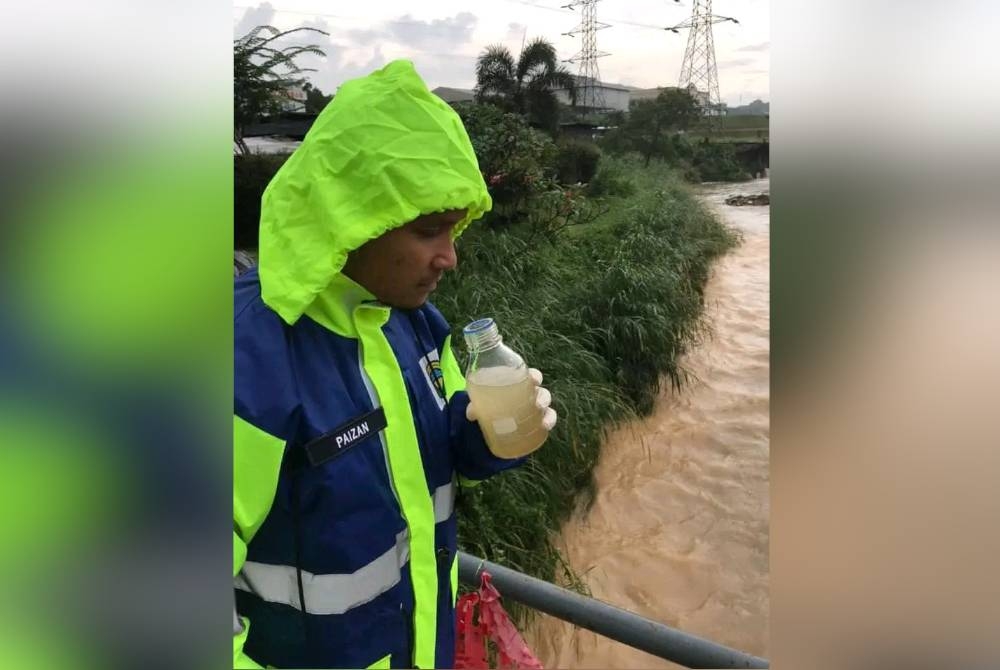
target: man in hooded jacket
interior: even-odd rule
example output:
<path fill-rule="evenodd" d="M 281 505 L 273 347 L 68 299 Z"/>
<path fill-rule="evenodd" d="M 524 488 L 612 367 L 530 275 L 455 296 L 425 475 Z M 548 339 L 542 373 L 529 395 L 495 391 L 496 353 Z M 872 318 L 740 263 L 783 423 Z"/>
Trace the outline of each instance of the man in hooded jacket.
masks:
<path fill-rule="evenodd" d="M 467 134 L 454 110 L 430 92 L 408 61 L 397 61 L 368 76 L 345 83 L 265 191 L 262 202 L 258 267 L 237 278 L 235 287 L 234 548 L 234 667 L 387 668 L 445 668 L 453 666 L 457 580 L 455 487 L 468 486 L 524 461 L 497 458 L 487 449 L 450 344 L 449 326 L 427 299 L 443 273 L 456 265 L 454 239 L 493 206 Z M 549 430 L 556 421 L 547 390 L 538 387 L 537 398 Z"/>

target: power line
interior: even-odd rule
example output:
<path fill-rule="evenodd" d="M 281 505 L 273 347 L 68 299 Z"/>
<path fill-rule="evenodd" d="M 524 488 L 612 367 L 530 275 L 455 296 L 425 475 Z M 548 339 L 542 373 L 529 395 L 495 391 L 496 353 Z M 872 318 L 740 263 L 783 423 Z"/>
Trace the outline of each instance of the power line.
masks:
<path fill-rule="evenodd" d="M 527 0 L 501 0 L 509 3 L 518 4 L 565 14 L 573 14 L 572 10 L 564 9 L 560 7 L 554 7 Z M 664 25 L 656 25 L 637 22 L 622 19 L 608 18 L 615 24 L 622 24 L 631 26 L 656 30 L 664 30 Z"/>
<path fill-rule="evenodd" d="M 540 4 L 529 0 L 503 0 L 503 1 L 547 10 L 563 14 L 569 14 L 573 12 L 564 9 Z"/>

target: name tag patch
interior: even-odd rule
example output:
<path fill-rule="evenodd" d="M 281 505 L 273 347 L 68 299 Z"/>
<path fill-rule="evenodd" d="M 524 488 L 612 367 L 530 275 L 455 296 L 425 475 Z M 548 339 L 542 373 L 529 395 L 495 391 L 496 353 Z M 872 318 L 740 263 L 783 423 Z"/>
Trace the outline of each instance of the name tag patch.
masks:
<path fill-rule="evenodd" d="M 318 466 L 340 455 L 352 447 L 364 441 L 387 427 L 387 422 L 383 408 L 379 407 L 372 411 L 348 422 L 303 446 L 311 466 Z"/>

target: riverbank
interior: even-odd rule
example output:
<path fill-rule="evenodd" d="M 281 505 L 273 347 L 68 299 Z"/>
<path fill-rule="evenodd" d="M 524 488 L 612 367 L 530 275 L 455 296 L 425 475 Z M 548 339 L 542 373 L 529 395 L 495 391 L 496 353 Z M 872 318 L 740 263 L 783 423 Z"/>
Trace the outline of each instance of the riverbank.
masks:
<path fill-rule="evenodd" d="M 619 424 L 652 411 L 662 383 L 681 388 L 688 378 L 681 364 L 681 354 L 704 338 L 703 291 L 713 260 L 736 244 L 738 236 L 719 221 L 677 173 L 656 162 L 647 167 L 625 161 L 614 165 L 635 188 L 634 194 L 604 199 L 605 214 L 593 223 L 572 230 L 553 243 L 539 242 L 515 227 L 501 232 L 473 225 L 458 242 L 459 267 L 444 279 L 433 300 L 452 324 L 459 357 L 463 357 L 460 329 L 470 319 L 487 316 L 495 317 L 506 340 L 532 365 L 541 369 L 561 420 L 546 445 L 519 470 L 505 474 L 466 492 L 459 503 L 459 539 L 464 550 L 549 581 L 573 583 L 574 577 L 560 568 L 562 559 L 551 542 L 581 494 L 593 493 L 592 476 L 606 433 Z"/>
<path fill-rule="evenodd" d="M 706 291 L 706 317 L 713 336 L 685 354 L 681 362 L 698 380 L 679 390 L 664 389 L 651 416 L 622 426 L 609 435 L 594 474 L 597 489 L 591 505 L 581 505 L 562 528 L 556 543 L 571 568 L 594 597 L 674 627 L 764 657 L 768 652 L 769 576 L 769 215 L 767 207 L 734 207 L 724 204 L 732 195 L 770 191 L 767 179 L 738 185 L 713 184 L 698 189 L 702 200 L 745 237 L 741 245 L 715 262 Z M 544 667 L 673 668 L 678 666 L 542 615 L 526 634 Z"/>

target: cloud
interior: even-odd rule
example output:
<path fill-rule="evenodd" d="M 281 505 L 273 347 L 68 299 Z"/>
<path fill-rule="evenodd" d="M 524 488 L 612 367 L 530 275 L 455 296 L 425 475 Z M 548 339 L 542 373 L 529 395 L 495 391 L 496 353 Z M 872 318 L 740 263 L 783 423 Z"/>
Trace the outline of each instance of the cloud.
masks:
<path fill-rule="evenodd" d="M 386 39 L 387 35 L 386 31 L 382 30 L 371 30 L 373 29 L 362 30 L 354 29 L 346 32 L 346 36 L 353 42 L 360 44 L 366 44 L 377 41 Z"/>
<path fill-rule="evenodd" d="M 303 72 L 302 76 L 325 93 L 333 93 L 344 81 L 368 74 L 386 64 L 387 60 L 378 40 L 350 39 L 346 40 L 315 32 L 298 31 L 277 40 L 271 45 L 278 49 L 293 46 L 317 45 L 326 55 L 303 54 L 295 59 L 296 64 L 303 69 L 314 70 Z M 319 18 L 302 22 L 294 28 L 310 28 L 330 33 L 335 32 L 326 20 Z M 259 13 L 255 20 L 265 14 Z"/>
<path fill-rule="evenodd" d="M 326 57 L 305 54 L 296 59 L 298 66 L 317 70 L 303 73 L 305 78 L 325 93 L 333 93 L 344 81 L 368 74 L 396 58 L 406 58 L 413 61 L 418 71 L 431 88 L 439 85 L 470 86 L 474 79 L 475 56 L 466 54 L 479 18 L 468 12 L 462 12 L 450 17 L 425 21 L 406 15 L 384 23 L 378 23 L 359 29 L 334 28 L 320 17 L 300 23 L 297 27 L 311 27 L 329 32 L 330 36 L 307 32 L 297 32 L 273 43 L 277 48 L 315 44 L 326 53 Z M 273 20 L 275 11 L 267 2 L 243 14 L 236 30 L 245 29 L 243 34 L 262 22 L 267 23 Z M 516 27 L 519 41 L 524 27 L 512 22 L 508 27 L 512 32 Z"/>
<path fill-rule="evenodd" d="M 756 63 L 756 60 L 752 58 L 742 58 L 738 59 L 735 59 L 724 61 L 718 63 L 718 68 L 723 69 L 742 67 Z"/>
<path fill-rule="evenodd" d="M 254 7 L 250 8 L 245 11 L 238 24 L 234 25 L 234 37 L 240 37 L 246 34 L 255 27 L 263 25 L 273 25 L 276 12 L 273 6 L 269 2 L 264 2 Z"/>
<path fill-rule="evenodd" d="M 450 48 L 458 46 L 470 41 L 479 18 L 468 12 L 461 12 L 454 17 L 427 21 L 416 20 L 408 14 L 386 24 L 388 35 L 395 41 L 404 45 L 439 51 L 446 51 Z"/>
<path fill-rule="evenodd" d="M 328 54 L 327 61 L 319 71 L 309 78 L 326 93 L 333 93 L 344 81 L 367 75 L 385 65 L 387 60 L 381 49 L 381 45 L 376 45 L 367 50 L 358 51 L 354 49 L 346 48 L 340 45 L 336 45 Z"/>
<path fill-rule="evenodd" d="M 526 35 L 526 25 L 520 23 L 512 22 L 509 23 L 505 37 L 505 41 L 509 42 L 522 40 L 523 36 Z"/>
<path fill-rule="evenodd" d="M 478 56 L 472 55 L 463 55 L 451 57 L 431 56 L 424 55 L 413 59 L 418 72 L 432 90 L 437 86 L 448 86 L 472 89 L 475 84 L 475 64 Z"/>
<path fill-rule="evenodd" d="M 738 51 L 751 52 L 755 52 L 768 51 L 770 46 L 770 42 L 768 41 L 753 45 L 749 45 L 735 49 Z"/>
<path fill-rule="evenodd" d="M 425 21 L 415 19 L 408 14 L 368 29 L 350 30 L 343 33 L 347 49 L 355 54 L 359 51 L 371 50 L 374 45 L 378 45 L 372 53 L 372 59 L 354 68 L 338 67 L 329 77 L 343 77 L 342 81 L 350 76 L 360 76 L 382 65 L 393 58 L 407 58 L 413 61 L 418 71 L 431 88 L 440 85 L 466 86 L 473 77 L 475 57 L 462 54 L 460 47 L 471 42 L 479 18 L 468 12 L 461 12 L 451 17 Z M 508 26 L 509 30 L 517 29 L 519 39 L 524 27 L 513 23 Z M 390 55 L 387 59 L 382 53 L 382 45 Z M 368 71 L 356 72 L 360 67 L 368 67 Z M 376 62 L 376 55 L 381 58 L 381 62 Z M 319 84 L 325 93 L 328 89 Z"/>

